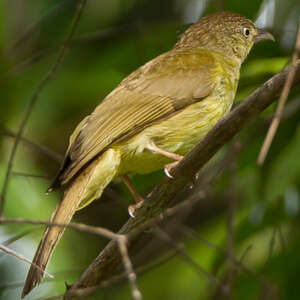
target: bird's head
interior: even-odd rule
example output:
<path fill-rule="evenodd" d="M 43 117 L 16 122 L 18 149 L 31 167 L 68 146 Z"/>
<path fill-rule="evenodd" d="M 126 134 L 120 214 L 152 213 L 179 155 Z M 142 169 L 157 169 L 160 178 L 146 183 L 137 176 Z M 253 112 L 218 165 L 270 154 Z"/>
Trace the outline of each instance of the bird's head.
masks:
<path fill-rule="evenodd" d="M 255 43 L 262 40 L 274 40 L 274 37 L 270 33 L 258 28 L 248 19 L 238 14 L 229 12 L 220 12 L 202 18 L 196 23 L 192 25 L 184 32 L 175 46 L 175 48 L 205 48 L 209 50 L 221 53 L 231 58 L 237 59 L 242 63 Z"/>

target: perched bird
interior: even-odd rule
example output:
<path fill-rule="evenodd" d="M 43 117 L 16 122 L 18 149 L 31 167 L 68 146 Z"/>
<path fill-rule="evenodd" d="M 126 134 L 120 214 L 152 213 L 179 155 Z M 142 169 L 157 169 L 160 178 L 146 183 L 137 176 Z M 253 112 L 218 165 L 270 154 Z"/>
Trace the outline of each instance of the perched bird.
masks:
<path fill-rule="evenodd" d="M 166 173 L 169 174 L 172 167 L 200 140 L 204 137 L 220 118 L 230 111 L 238 85 L 240 68 L 255 42 L 266 39 L 273 40 L 273 35 L 255 27 L 252 22 L 241 15 L 229 12 L 222 12 L 207 16 L 191 26 L 182 34 L 179 40 L 171 50 L 153 59 L 129 75 L 100 103 L 92 113 L 81 121 L 71 136 L 64 163 L 57 177 L 48 191 L 60 186 L 64 188 L 63 198 L 52 215 L 51 222 L 68 224 L 75 212 L 101 196 L 104 189 L 115 177 L 122 177 L 129 187 L 137 201 L 137 205 L 129 208 L 131 215 L 134 209 L 142 203 L 142 199 L 135 191 L 127 176 L 133 173 L 148 173 L 165 167 Z M 63 227 L 47 227 L 33 260 L 35 264 L 45 269 L 53 251 L 64 231 Z M 43 273 L 32 264 L 23 290 L 22 297 L 29 293 L 41 280 Z"/>

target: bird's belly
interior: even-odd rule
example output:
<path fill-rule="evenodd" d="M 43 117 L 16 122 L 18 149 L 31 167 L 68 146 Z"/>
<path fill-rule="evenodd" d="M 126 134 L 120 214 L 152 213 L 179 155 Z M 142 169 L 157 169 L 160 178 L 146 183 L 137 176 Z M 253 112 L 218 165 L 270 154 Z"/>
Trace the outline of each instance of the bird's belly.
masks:
<path fill-rule="evenodd" d="M 121 150 L 122 156 L 119 174 L 134 173 L 149 173 L 163 168 L 165 164 L 173 161 L 162 155 L 146 149 L 147 144 L 152 143 L 161 148 L 167 151 L 179 154 L 184 155 L 192 149 L 208 132 L 216 123 L 220 119 L 230 110 L 233 100 L 223 101 L 226 99 L 211 97 L 192 105 L 180 112 L 170 118 L 148 127 L 138 134 L 127 140 L 115 145 Z"/>

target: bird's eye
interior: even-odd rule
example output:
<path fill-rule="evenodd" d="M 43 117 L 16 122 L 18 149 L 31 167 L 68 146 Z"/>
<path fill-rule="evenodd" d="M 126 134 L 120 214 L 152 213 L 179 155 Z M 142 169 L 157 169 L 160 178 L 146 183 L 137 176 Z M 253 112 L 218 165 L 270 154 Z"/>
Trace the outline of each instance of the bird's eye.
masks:
<path fill-rule="evenodd" d="M 243 33 L 247 38 L 250 34 L 250 30 L 248 28 L 244 28 L 243 31 Z"/>

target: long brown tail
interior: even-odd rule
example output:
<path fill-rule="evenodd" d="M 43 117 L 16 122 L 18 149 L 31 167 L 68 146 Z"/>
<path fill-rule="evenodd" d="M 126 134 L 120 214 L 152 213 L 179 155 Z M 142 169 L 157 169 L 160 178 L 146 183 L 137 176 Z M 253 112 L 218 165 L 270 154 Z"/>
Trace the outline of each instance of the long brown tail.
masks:
<path fill-rule="evenodd" d="M 52 227 L 47 227 L 32 262 L 39 266 L 40 266 L 44 271 L 50 258 L 66 227 L 50 226 Z M 74 184 L 70 188 L 65 191 L 62 201 L 58 204 L 56 208 L 51 217 L 50 222 L 58 224 L 68 224 L 71 220 L 74 214 L 79 203 L 80 198 L 78 195 L 74 195 Z M 21 296 L 22 298 L 28 294 L 41 280 L 44 274 L 44 272 L 37 268 L 33 265 L 31 265 Z"/>
<path fill-rule="evenodd" d="M 100 197 L 103 190 L 115 176 L 120 162 L 120 153 L 112 149 L 109 149 L 80 173 L 68 187 L 65 191 L 61 202 L 59 203 L 51 217 L 51 222 L 55 224 L 69 224 L 76 210 L 82 208 L 98 197 Z M 51 226 L 46 228 L 44 234 L 32 262 L 45 270 L 45 269 L 50 258 L 66 227 Z M 40 270 L 33 265 L 31 265 L 22 293 L 21 298 L 25 297 L 41 280 L 44 274 L 44 272 Z"/>

